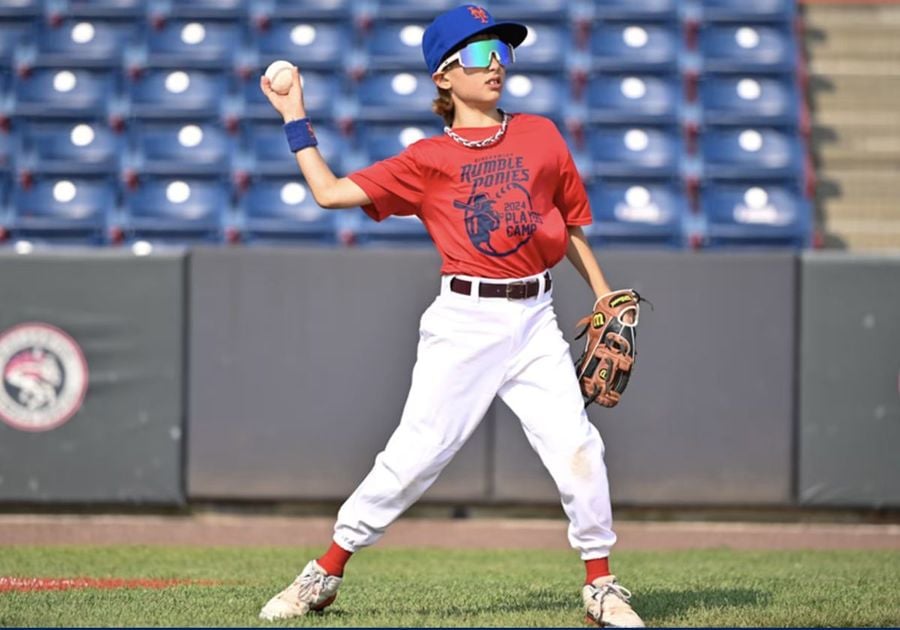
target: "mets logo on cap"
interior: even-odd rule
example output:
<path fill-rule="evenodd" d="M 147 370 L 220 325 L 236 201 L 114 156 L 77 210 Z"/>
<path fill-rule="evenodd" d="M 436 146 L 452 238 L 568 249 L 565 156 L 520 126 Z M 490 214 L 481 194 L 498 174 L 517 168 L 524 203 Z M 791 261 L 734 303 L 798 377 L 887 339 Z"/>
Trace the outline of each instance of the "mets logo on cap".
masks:
<path fill-rule="evenodd" d="M 468 6 L 466 7 L 473 18 L 479 20 L 483 24 L 488 23 L 489 17 L 487 13 L 484 8 L 477 6 Z"/>
<path fill-rule="evenodd" d="M 27 322 L 0 332 L 0 420 L 19 430 L 37 432 L 51 430 L 63 424 L 76 414 L 81 407 L 88 384 L 88 367 L 82 350 L 72 337 L 60 329 L 45 323 Z"/>

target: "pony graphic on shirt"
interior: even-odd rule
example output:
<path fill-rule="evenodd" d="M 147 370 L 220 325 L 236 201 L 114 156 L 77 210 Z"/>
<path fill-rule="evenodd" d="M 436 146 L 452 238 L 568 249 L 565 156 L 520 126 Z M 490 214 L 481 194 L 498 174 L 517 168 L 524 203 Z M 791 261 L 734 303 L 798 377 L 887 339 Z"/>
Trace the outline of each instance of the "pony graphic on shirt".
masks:
<path fill-rule="evenodd" d="M 454 199 L 454 207 L 464 211 L 464 220 L 467 234 L 472 245 L 481 253 L 495 257 L 503 257 L 513 254 L 530 241 L 542 220 L 539 214 L 533 211 L 529 191 L 518 183 L 507 183 L 490 192 L 474 192 L 465 203 Z"/>
<path fill-rule="evenodd" d="M 500 225 L 500 217 L 494 209 L 495 200 L 490 199 L 486 193 L 479 193 L 471 196 L 467 202 L 454 201 L 454 207 L 465 211 L 464 219 L 467 233 L 471 242 L 478 250 L 488 254 L 497 255 L 490 243 L 491 232 L 495 231 Z"/>

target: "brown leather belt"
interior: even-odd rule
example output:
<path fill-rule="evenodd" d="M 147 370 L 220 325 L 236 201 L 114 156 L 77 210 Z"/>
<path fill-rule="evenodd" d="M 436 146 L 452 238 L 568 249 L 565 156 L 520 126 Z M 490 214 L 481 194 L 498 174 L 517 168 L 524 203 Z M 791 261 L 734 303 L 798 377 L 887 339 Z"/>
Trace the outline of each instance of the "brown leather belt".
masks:
<path fill-rule="evenodd" d="M 514 300 L 526 299 L 537 296 L 540 291 L 540 279 L 535 279 L 526 281 L 516 281 L 508 283 L 491 283 L 483 281 L 479 283 L 479 296 L 485 298 L 504 298 Z M 450 289 L 454 292 L 466 295 L 471 295 L 472 285 L 471 281 L 453 277 L 450 282 Z M 544 274 L 545 286 L 545 293 L 550 290 L 552 282 L 549 272 Z"/>

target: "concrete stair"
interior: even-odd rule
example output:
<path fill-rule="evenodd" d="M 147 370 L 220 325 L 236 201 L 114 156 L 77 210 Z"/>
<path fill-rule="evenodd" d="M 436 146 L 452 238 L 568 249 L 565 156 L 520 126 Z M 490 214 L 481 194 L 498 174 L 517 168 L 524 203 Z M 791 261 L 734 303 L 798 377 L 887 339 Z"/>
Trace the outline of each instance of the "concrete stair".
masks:
<path fill-rule="evenodd" d="M 819 180 L 816 198 L 818 217 L 825 231 L 827 246 L 863 250 L 900 250 L 900 5 L 812 5 L 804 6 L 810 79 L 810 103 L 812 118 L 811 142 Z"/>

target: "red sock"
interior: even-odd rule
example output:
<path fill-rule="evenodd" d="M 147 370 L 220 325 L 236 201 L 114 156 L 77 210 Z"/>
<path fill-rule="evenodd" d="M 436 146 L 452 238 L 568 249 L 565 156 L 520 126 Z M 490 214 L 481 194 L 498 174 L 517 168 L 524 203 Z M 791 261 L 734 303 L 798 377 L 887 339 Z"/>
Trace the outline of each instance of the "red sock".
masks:
<path fill-rule="evenodd" d="M 332 541 L 331 545 L 324 555 L 317 559 L 317 563 L 330 575 L 338 577 L 343 576 L 344 566 L 352 555 L 352 552 L 347 551 Z"/>
<path fill-rule="evenodd" d="M 610 575 L 608 557 L 592 559 L 585 561 L 586 577 L 585 584 L 590 584 L 597 578 Z"/>

